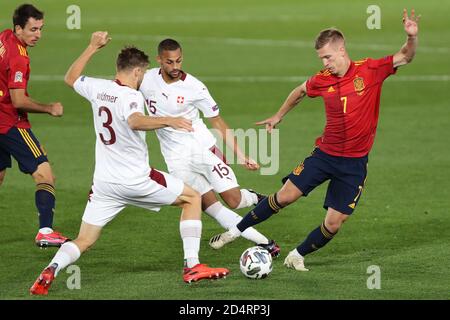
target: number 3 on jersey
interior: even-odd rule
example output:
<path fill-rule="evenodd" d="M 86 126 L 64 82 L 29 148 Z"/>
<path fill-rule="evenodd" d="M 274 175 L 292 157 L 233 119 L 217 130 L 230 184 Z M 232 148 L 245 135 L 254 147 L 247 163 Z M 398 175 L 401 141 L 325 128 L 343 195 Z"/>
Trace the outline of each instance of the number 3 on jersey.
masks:
<path fill-rule="evenodd" d="M 102 118 L 102 113 L 106 113 L 107 117 L 106 121 L 102 123 L 102 126 L 108 130 L 110 135 L 110 139 L 106 140 L 104 135 L 101 133 L 99 133 L 100 138 L 102 142 L 106 145 L 111 145 L 115 143 L 116 141 L 116 135 L 114 130 L 111 126 L 113 118 L 111 112 L 107 107 L 103 106 L 99 108 L 98 116 Z"/>

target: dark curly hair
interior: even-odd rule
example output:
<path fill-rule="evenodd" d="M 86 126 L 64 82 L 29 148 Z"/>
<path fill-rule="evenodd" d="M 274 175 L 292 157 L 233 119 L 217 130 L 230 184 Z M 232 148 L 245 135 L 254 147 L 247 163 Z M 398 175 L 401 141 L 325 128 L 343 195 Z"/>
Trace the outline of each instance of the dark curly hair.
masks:
<path fill-rule="evenodd" d="M 133 46 L 127 46 L 122 49 L 117 58 L 116 63 L 117 70 L 120 71 L 137 67 L 146 67 L 149 63 L 149 58 L 144 52 Z"/>
<path fill-rule="evenodd" d="M 30 4 L 24 4 L 20 6 L 14 11 L 13 18 L 13 26 L 19 26 L 23 29 L 30 18 L 33 18 L 37 20 L 42 20 L 44 17 L 44 13 L 32 5 Z"/>

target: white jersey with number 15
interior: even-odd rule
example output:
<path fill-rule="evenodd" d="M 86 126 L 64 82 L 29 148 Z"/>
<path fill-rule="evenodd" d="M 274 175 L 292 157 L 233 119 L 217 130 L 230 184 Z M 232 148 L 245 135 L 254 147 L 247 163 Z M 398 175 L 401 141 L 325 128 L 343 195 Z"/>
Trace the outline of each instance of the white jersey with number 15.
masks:
<path fill-rule="evenodd" d="M 215 137 L 208 129 L 200 116 L 199 111 L 201 111 L 204 117 L 209 118 L 219 115 L 219 107 L 209 93 L 205 85 L 193 76 L 183 72 L 180 80 L 170 84 L 167 84 L 162 77 L 161 72 L 159 68 L 155 68 L 146 72 L 144 79 L 139 89 L 143 94 L 147 103 L 147 109 L 150 116 L 169 117 L 183 117 L 192 121 L 192 125 L 194 129 L 194 133 L 189 133 L 184 130 L 177 130 L 170 127 L 161 128 L 156 131 L 161 147 L 161 151 L 166 161 L 174 160 L 187 154 L 186 149 L 194 149 L 199 146 L 210 148 L 215 145 L 216 141 Z"/>

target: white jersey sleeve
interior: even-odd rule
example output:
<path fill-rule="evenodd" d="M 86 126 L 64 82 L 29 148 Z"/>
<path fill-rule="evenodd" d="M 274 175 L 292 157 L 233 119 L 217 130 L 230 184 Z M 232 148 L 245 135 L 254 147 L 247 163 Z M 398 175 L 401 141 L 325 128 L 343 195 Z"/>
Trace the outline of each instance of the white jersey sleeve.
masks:
<path fill-rule="evenodd" d="M 202 112 L 205 118 L 209 118 L 214 117 L 219 115 L 219 108 L 217 104 L 210 94 L 206 86 L 200 81 L 198 81 L 198 86 L 195 99 L 193 104 Z"/>
<path fill-rule="evenodd" d="M 145 114 L 145 103 L 143 95 L 139 92 L 138 91 L 132 92 L 130 91 L 125 95 L 123 99 L 124 99 L 123 104 L 122 102 L 121 107 L 118 111 L 118 114 L 121 118 L 121 120 L 127 121 L 129 116 L 134 113 L 138 113 Z"/>
<path fill-rule="evenodd" d="M 88 100 L 92 100 L 91 99 L 93 93 L 93 89 L 96 85 L 96 81 L 97 83 L 99 79 L 89 77 L 82 75 L 74 82 L 73 87 L 76 92 Z"/>

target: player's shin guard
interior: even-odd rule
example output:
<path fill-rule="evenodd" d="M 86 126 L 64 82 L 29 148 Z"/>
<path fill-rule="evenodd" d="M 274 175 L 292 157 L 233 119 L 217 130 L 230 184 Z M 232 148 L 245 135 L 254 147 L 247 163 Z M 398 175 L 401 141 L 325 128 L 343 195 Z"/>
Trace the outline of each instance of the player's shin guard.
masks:
<path fill-rule="evenodd" d="M 226 229 L 230 229 L 242 220 L 242 217 L 233 211 L 229 209 L 224 206 L 218 201 L 206 209 L 205 212 L 216 220 L 222 227 Z M 244 238 L 253 242 L 257 244 L 268 244 L 269 240 L 263 235 L 259 232 L 253 228 L 248 228 L 240 235 Z"/>
<path fill-rule="evenodd" d="M 60 270 L 77 261 L 81 254 L 80 250 L 76 244 L 72 242 L 65 242 L 59 249 L 50 263 L 48 267 L 52 266 L 56 267 L 55 272 L 55 277 Z"/>
<path fill-rule="evenodd" d="M 53 186 L 49 184 L 45 183 L 37 184 L 37 189 L 35 193 L 35 203 L 39 213 L 39 219 L 40 229 L 45 228 L 52 228 L 53 221 L 53 217 L 55 205 L 55 190 Z"/>
<path fill-rule="evenodd" d="M 199 256 L 200 242 L 202 227 L 202 222 L 199 220 L 184 220 L 180 222 L 180 233 L 183 243 L 184 257 L 185 263 L 185 267 L 189 268 L 193 267 L 199 263 Z"/>
<path fill-rule="evenodd" d="M 331 241 L 336 233 L 331 233 L 325 226 L 324 221 L 320 226 L 313 230 L 301 244 L 297 247 L 297 251 L 303 256 L 304 256 L 325 246 L 329 241 Z"/>
<path fill-rule="evenodd" d="M 284 207 L 282 207 L 277 200 L 276 194 L 272 194 L 267 197 L 263 200 L 252 210 L 245 216 L 237 226 L 237 228 L 241 233 L 248 228 L 261 222 L 267 219 Z"/>

